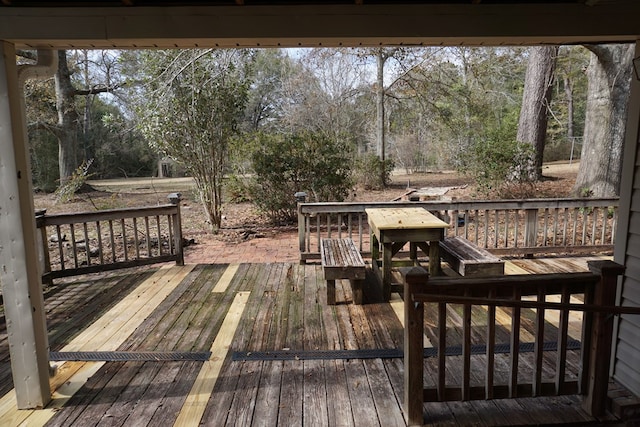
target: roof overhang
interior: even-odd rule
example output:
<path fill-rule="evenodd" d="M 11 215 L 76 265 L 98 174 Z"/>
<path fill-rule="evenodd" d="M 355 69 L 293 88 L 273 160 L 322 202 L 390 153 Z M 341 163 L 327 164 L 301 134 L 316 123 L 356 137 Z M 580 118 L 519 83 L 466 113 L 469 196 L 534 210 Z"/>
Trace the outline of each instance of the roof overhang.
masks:
<path fill-rule="evenodd" d="M 547 3 L 534 2 L 499 4 L 473 2 L 456 4 L 299 4 L 212 6 L 24 7 L 0 7 L 0 40 L 6 40 L 21 48 L 144 48 L 209 47 L 315 47 L 399 45 L 502 45 L 565 44 L 634 41 L 640 37 L 640 1 L 601 1 L 570 3 L 563 2 Z"/>

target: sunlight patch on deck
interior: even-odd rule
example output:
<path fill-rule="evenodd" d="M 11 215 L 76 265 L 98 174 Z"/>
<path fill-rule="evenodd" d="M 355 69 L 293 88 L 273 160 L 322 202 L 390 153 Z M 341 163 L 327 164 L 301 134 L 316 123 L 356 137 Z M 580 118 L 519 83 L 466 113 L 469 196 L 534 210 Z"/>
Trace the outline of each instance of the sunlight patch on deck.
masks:
<path fill-rule="evenodd" d="M 212 354 L 210 360 L 204 363 L 192 387 L 173 426 L 190 426 L 199 424 L 218 378 L 223 364 L 238 326 L 249 297 L 250 292 L 239 292 L 235 297 L 233 302 L 213 343 L 210 350 Z"/>
<path fill-rule="evenodd" d="M 400 322 L 404 330 L 404 302 L 399 293 L 392 293 L 391 295 L 390 304 L 393 310 Z M 433 348 L 433 345 L 427 336 L 423 334 L 423 348 Z"/>
<path fill-rule="evenodd" d="M 212 291 L 212 293 L 221 293 L 225 292 L 232 280 L 236 273 L 240 265 L 236 263 L 231 263 L 233 264 L 229 264 L 225 271 L 218 281 L 216 285 Z"/>
<path fill-rule="evenodd" d="M 83 350 L 106 351 L 115 351 L 181 282 L 194 268 L 196 264 L 185 266 L 163 266 L 111 309 L 87 328 L 62 349 L 62 351 L 79 351 Z M 10 426 L 24 425 L 35 426 L 44 425 L 86 382 L 94 374 L 103 366 L 105 362 L 63 362 L 57 365 L 56 375 L 51 379 L 52 401 L 42 410 L 17 410 L 14 389 L 0 399 L 0 416 L 3 425 Z"/>

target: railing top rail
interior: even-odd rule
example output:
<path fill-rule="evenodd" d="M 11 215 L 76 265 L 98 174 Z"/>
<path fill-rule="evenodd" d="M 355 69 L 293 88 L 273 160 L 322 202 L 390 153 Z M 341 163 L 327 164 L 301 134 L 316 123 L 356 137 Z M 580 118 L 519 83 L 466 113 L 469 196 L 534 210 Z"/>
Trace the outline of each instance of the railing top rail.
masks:
<path fill-rule="evenodd" d="M 299 203 L 299 209 L 300 213 L 326 213 L 359 212 L 371 207 L 420 206 L 434 210 L 450 209 L 454 208 L 460 210 L 487 209 L 529 209 L 552 208 L 576 208 L 610 206 L 619 206 L 619 198 L 601 198 L 597 199 L 587 198 L 550 198 L 545 199 L 499 200 L 464 200 L 442 201 L 402 201 L 380 202 L 327 202 Z"/>
<path fill-rule="evenodd" d="M 178 212 L 178 207 L 173 204 L 167 204 L 150 207 L 136 208 L 113 209 L 100 211 L 85 212 L 62 214 L 46 215 L 42 218 L 44 226 L 53 225 L 72 224 L 103 220 L 113 220 L 125 218 L 131 218 L 160 215 L 174 214 Z"/>
<path fill-rule="evenodd" d="M 579 272 L 575 273 L 561 273 L 534 275 L 529 274 L 497 276 L 476 278 L 470 277 L 430 277 L 426 283 L 418 285 L 415 289 L 415 293 L 430 294 L 469 296 L 487 296 L 491 288 L 499 298 L 512 296 L 514 288 L 518 290 L 519 295 L 523 296 L 532 295 L 537 295 L 539 289 L 544 289 L 546 294 L 557 294 L 567 289 L 572 293 L 580 293 L 584 291 L 586 285 L 593 285 L 599 280 L 599 276 L 590 272 Z"/>

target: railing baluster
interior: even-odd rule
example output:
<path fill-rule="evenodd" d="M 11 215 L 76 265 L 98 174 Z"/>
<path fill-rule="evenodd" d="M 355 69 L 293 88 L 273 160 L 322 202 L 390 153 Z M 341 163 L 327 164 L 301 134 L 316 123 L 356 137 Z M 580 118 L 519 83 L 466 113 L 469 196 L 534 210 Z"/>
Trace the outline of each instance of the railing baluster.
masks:
<path fill-rule="evenodd" d="M 459 220 L 459 212 L 458 210 L 454 210 L 454 236 L 458 236 Z"/>
<path fill-rule="evenodd" d="M 331 214 L 329 213 L 325 216 L 327 217 L 326 221 L 327 233 L 327 237 L 330 238 L 332 237 L 331 222 Z"/>
<path fill-rule="evenodd" d="M 520 236 L 518 229 L 520 226 L 520 209 L 516 209 L 514 212 L 514 216 L 515 218 L 513 222 L 513 247 L 516 248 L 518 247 L 518 239 Z"/>
<path fill-rule="evenodd" d="M 122 242 L 123 246 L 124 260 L 128 262 L 128 253 L 127 240 L 126 231 L 125 220 L 123 217 L 120 222 L 121 224 Z"/>
<path fill-rule="evenodd" d="M 542 369 L 544 354 L 544 338 L 545 316 L 545 309 L 539 307 L 536 311 L 534 334 L 535 338 L 534 349 L 534 365 L 532 383 L 533 384 L 532 391 L 533 396 L 540 396 L 542 389 Z M 545 288 L 538 288 L 537 301 L 541 303 L 545 302 L 546 297 Z"/>
<path fill-rule="evenodd" d="M 572 241 L 572 245 L 575 245 L 576 243 L 577 225 L 578 215 L 579 211 L 578 208 L 574 208 L 573 211 L 573 228 Z"/>
<path fill-rule="evenodd" d="M 542 210 L 544 218 L 543 223 L 543 246 L 548 246 L 547 242 L 548 234 L 548 222 L 549 212 L 546 208 Z"/>
<path fill-rule="evenodd" d="M 558 226 L 558 218 L 559 212 L 558 214 L 559 209 L 558 208 L 554 208 L 554 218 L 553 223 L 554 221 L 553 234 L 552 245 L 556 245 L 557 240 Z"/>
<path fill-rule="evenodd" d="M 504 217 L 504 247 L 507 248 L 509 247 L 509 210 L 504 209 L 506 210 L 503 211 Z"/>
<path fill-rule="evenodd" d="M 101 265 L 104 264 L 104 251 L 102 238 L 100 221 L 96 221 L 96 229 L 97 233 L 99 261 Z"/>
<path fill-rule="evenodd" d="M 463 304 L 463 340 L 462 344 L 463 362 L 463 374 L 461 388 L 462 401 L 466 401 L 470 399 L 470 383 L 471 361 L 471 304 Z"/>
<path fill-rule="evenodd" d="M 138 239 L 137 218 L 134 217 L 132 220 L 133 220 L 133 224 L 134 240 L 135 249 L 136 259 L 140 259 L 139 241 Z"/>
<path fill-rule="evenodd" d="M 147 256 L 150 257 L 152 256 L 151 248 L 150 235 L 149 217 L 145 216 L 144 218 L 145 230 L 146 235 L 145 236 L 147 252 Z"/>
<path fill-rule="evenodd" d="M 161 228 L 160 217 L 161 216 L 157 215 L 155 217 L 156 221 L 157 231 L 157 237 L 158 245 L 159 255 L 162 255 L 162 239 Z"/>
<path fill-rule="evenodd" d="M 592 228 L 591 244 L 595 246 L 596 236 L 596 228 L 598 217 L 598 213 L 600 209 L 596 207 L 596 208 L 593 209 Z"/>
<path fill-rule="evenodd" d="M 169 234 L 168 240 L 169 252 L 170 254 L 174 254 L 176 249 L 174 243 L 174 235 L 172 227 L 173 221 L 171 215 L 167 215 L 168 234 Z"/>
<path fill-rule="evenodd" d="M 484 210 L 484 243 L 483 247 L 486 248 L 488 248 L 488 226 L 489 222 L 488 211 L 486 210 Z"/>
<path fill-rule="evenodd" d="M 512 307 L 512 317 L 510 339 L 510 358 L 509 381 L 509 397 L 513 398 L 517 397 L 518 381 L 518 369 L 519 355 L 520 337 L 521 309 L 518 307 Z M 520 291 L 518 288 L 514 288 L 513 293 L 513 300 L 520 300 Z"/>
<path fill-rule="evenodd" d="M 468 233 L 469 229 L 468 224 L 469 226 L 469 211 L 470 210 L 466 209 L 464 211 L 464 235 L 465 239 L 468 239 L 469 234 Z"/>
<path fill-rule="evenodd" d="M 362 213 L 358 215 L 358 219 L 359 239 L 359 246 L 361 253 L 363 250 L 363 233 L 364 235 L 363 227 L 363 223 L 364 213 L 363 215 Z"/>
<path fill-rule="evenodd" d="M 474 241 L 476 245 L 478 245 L 479 239 L 479 228 L 480 214 L 479 216 L 480 211 L 478 209 L 474 210 L 474 225 L 475 237 Z"/>
<path fill-rule="evenodd" d="M 77 248 L 75 236 L 74 223 L 70 224 L 71 245 L 72 253 L 73 251 L 74 268 L 78 268 L 79 264 L 78 265 Z"/>
<path fill-rule="evenodd" d="M 609 211 L 607 206 L 603 209 L 602 222 L 601 238 L 600 240 L 601 244 L 605 245 L 606 233 L 607 226 L 608 220 L 608 215 Z"/>
<path fill-rule="evenodd" d="M 321 223 L 320 214 L 317 214 L 316 217 L 316 221 L 317 241 L 317 249 L 318 253 L 320 251 L 321 237 Z"/>
<path fill-rule="evenodd" d="M 447 317 L 446 310 L 447 312 L 446 303 L 439 303 L 438 306 L 438 368 L 437 381 L 437 392 L 439 401 L 445 401 L 446 375 L 446 334 L 447 328 L 446 323 Z"/>
<path fill-rule="evenodd" d="M 565 246 L 566 244 L 567 233 L 568 225 L 568 220 L 569 212 L 568 208 L 564 208 L 563 211 L 563 222 L 562 241 L 562 245 Z"/>
<path fill-rule="evenodd" d="M 499 231 L 499 212 L 497 208 L 494 212 L 495 212 L 494 217 L 494 243 L 493 247 L 496 248 L 498 247 Z"/>
<path fill-rule="evenodd" d="M 617 226 L 618 214 L 618 207 L 614 207 L 613 220 L 612 219 L 611 234 L 611 239 L 610 243 L 612 246 L 615 242 L 615 231 Z"/>
<path fill-rule="evenodd" d="M 111 246 L 112 258 L 112 262 L 115 263 L 117 258 L 116 255 L 116 246 L 113 227 L 113 222 L 114 221 L 110 220 L 108 222 L 109 226 L 110 240 L 111 240 L 110 244 Z"/>
<path fill-rule="evenodd" d="M 61 231 L 60 225 L 56 225 L 56 235 L 58 240 L 58 244 L 59 254 L 61 266 L 61 270 L 65 270 L 65 259 L 63 245 L 62 240 L 63 242 L 63 236 L 62 238 L 60 229 Z"/>
<path fill-rule="evenodd" d="M 589 217 L 589 213 L 587 207 L 583 209 L 582 217 L 583 221 L 582 234 L 581 244 L 585 245 L 586 241 L 586 235 L 587 225 Z"/>
<path fill-rule="evenodd" d="M 83 224 L 83 229 L 85 246 L 85 250 L 86 260 L 87 266 L 91 265 L 90 258 L 90 248 L 89 244 L 88 229 L 87 224 L 85 221 Z"/>
<path fill-rule="evenodd" d="M 563 390 L 565 382 L 566 363 L 567 357 L 568 329 L 570 319 L 569 310 L 565 309 L 566 310 L 560 310 L 559 317 L 557 349 L 555 385 L 555 390 L 557 395 L 561 394 Z M 570 304 L 570 293 L 568 288 L 565 283 L 562 290 L 561 301 L 562 304 Z"/>
<path fill-rule="evenodd" d="M 495 367 L 495 355 L 496 333 L 496 307 L 493 305 L 487 307 L 487 313 L 486 360 L 485 385 L 485 398 L 488 400 L 493 398 L 494 377 Z M 491 288 L 488 293 L 489 298 L 495 298 L 496 293 L 494 288 Z"/>

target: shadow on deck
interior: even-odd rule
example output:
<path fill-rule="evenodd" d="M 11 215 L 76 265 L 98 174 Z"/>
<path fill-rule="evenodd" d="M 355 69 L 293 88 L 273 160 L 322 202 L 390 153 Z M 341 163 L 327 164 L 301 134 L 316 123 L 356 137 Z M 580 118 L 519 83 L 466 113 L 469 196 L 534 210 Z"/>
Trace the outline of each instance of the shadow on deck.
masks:
<path fill-rule="evenodd" d="M 403 381 L 403 360 L 397 355 L 403 344 L 402 302 L 397 294 L 390 303 L 381 303 L 374 293 L 365 291 L 365 305 L 351 305 L 351 291 L 347 281 L 336 281 L 337 306 L 326 305 L 326 287 L 320 265 L 300 265 L 292 263 L 171 266 L 105 273 L 66 279 L 44 290 L 51 351 L 66 355 L 73 351 L 82 358 L 98 351 L 125 357 L 120 361 L 59 361 L 51 384 L 58 389 L 48 409 L 37 411 L 15 411 L 4 311 L 0 322 L 0 425 L 110 425 L 162 426 L 171 425 L 296 425 L 319 426 L 339 425 L 384 426 L 406 425 L 402 409 Z M 534 398 L 424 404 L 428 424 L 443 425 L 485 425 L 596 424 L 616 422 L 615 418 L 595 420 L 581 410 L 579 396 Z M 532 273 L 586 270 L 585 257 L 512 261 L 511 268 Z M 331 357 L 328 350 L 386 350 L 365 358 L 347 356 Z M 568 371 L 577 370 L 576 359 L 568 361 Z M 185 360 L 185 354 L 204 358 L 208 360 Z M 306 359 L 314 351 L 323 357 Z M 425 338 L 428 347 L 430 331 Z"/>

